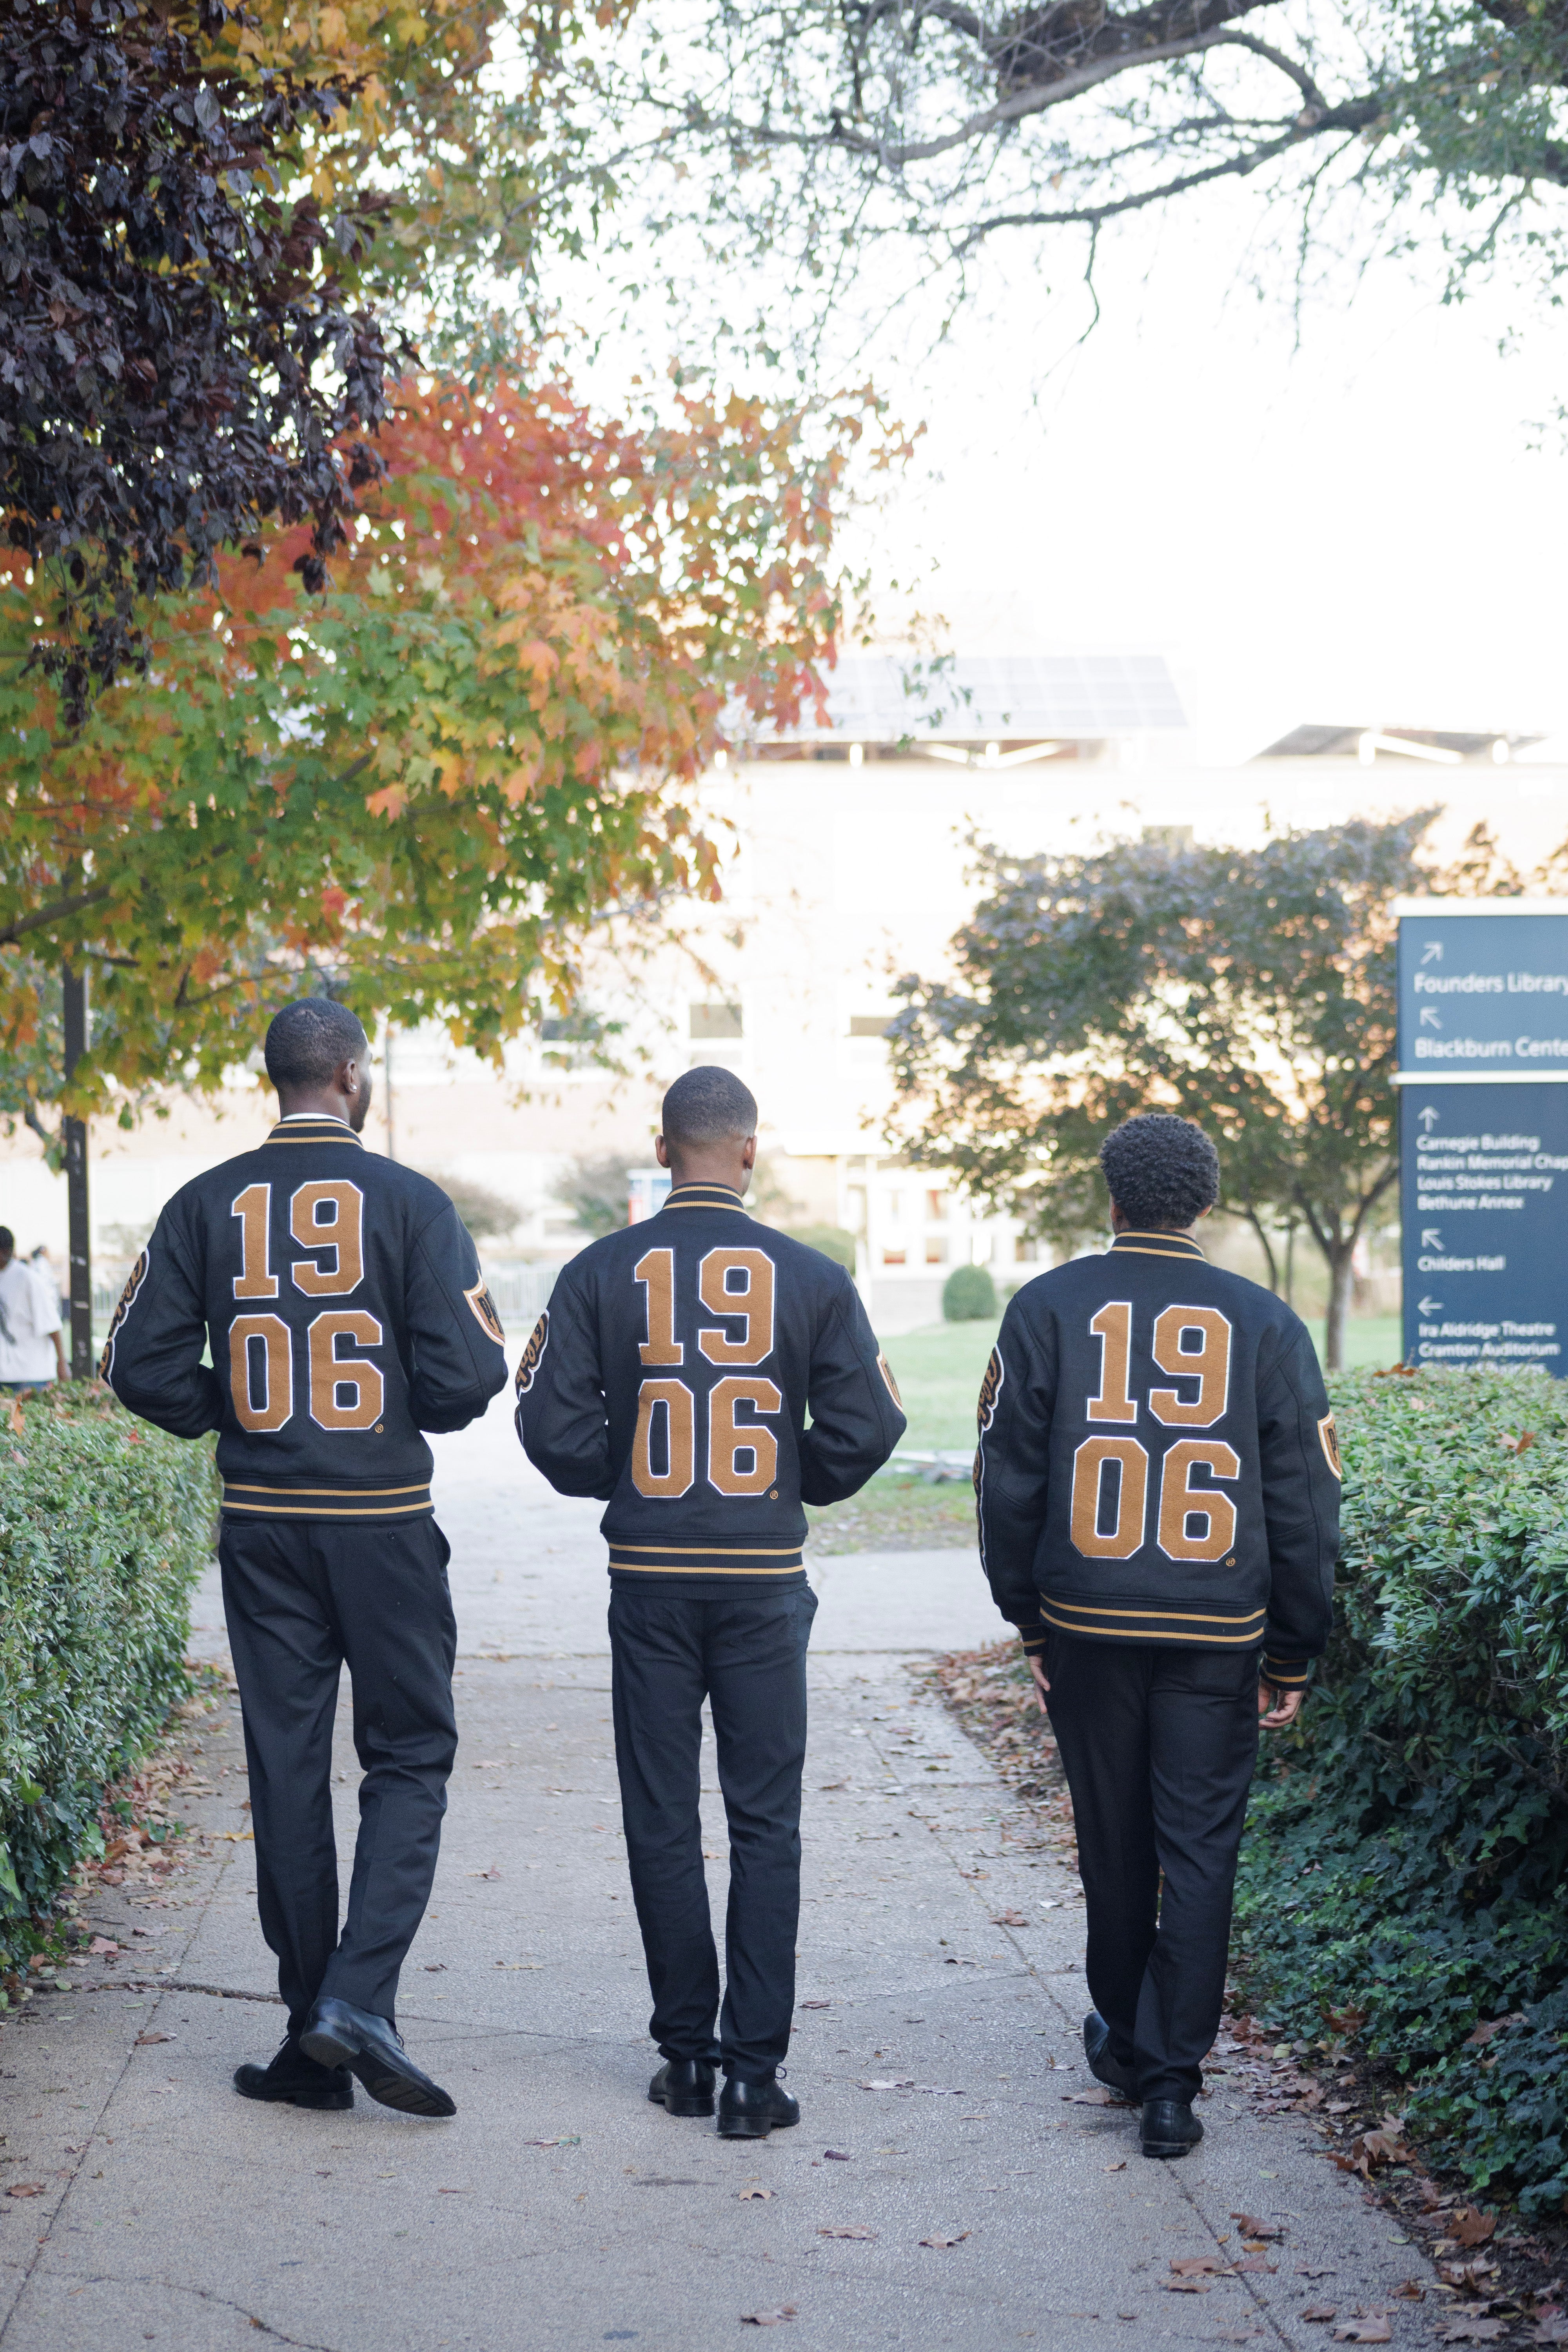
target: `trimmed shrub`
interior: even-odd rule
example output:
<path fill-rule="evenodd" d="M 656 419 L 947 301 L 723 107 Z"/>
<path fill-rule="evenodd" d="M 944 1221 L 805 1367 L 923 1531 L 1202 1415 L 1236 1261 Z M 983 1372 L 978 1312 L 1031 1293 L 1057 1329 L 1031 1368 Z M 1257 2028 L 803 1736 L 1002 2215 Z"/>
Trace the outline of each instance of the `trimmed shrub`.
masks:
<path fill-rule="evenodd" d="M 16 1968 L 39 1943 L 45 1908 L 81 1857 L 102 1849 L 97 1817 L 105 1789 L 139 1761 L 191 1685 L 184 1666 L 190 1591 L 213 1551 L 216 1493 L 210 1444 L 182 1442 L 132 1420 L 104 1391 L 45 1391 L 16 1410 L 0 1402 L 0 1974 Z"/>
<path fill-rule="evenodd" d="M 828 1224 L 810 1224 L 782 1228 L 787 1237 L 816 1250 L 843 1265 L 853 1275 L 856 1265 L 856 1237 L 846 1229 Z"/>
<path fill-rule="evenodd" d="M 943 1319 L 952 1321 L 996 1319 L 1000 1310 L 994 1284 L 988 1267 L 972 1265 L 956 1266 L 944 1282 L 942 1301 Z"/>
<path fill-rule="evenodd" d="M 1344 1536 L 1333 1640 L 1297 1733 L 1265 1744 L 1238 1890 L 1237 1942 L 1248 2000 L 1295 2037 L 1355 2037 L 1409 2080 L 1408 2119 L 1473 2186 L 1512 2189 L 1527 2213 L 1560 2210 L 1568 2195 L 1568 1388 L 1531 1371 L 1458 1370 L 1342 1378 L 1332 1384 L 1344 1465 Z"/>

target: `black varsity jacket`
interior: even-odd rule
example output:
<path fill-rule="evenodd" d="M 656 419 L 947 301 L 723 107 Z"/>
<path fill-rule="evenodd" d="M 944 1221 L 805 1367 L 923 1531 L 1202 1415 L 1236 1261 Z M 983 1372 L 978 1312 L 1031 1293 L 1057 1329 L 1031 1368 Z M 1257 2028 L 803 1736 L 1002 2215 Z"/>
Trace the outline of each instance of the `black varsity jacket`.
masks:
<path fill-rule="evenodd" d="M 449 1198 L 429 1180 L 367 1150 L 339 1119 L 294 1117 L 278 1123 L 260 1146 L 193 1180 L 171 1198 L 129 1280 L 110 1328 L 100 1370 L 131 1411 L 181 1437 L 216 1428 L 225 1512 L 258 1517 L 377 1521 L 429 1513 L 432 1454 L 420 1432 L 458 1430 L 479 1414 L 506 1381 L 505 1336 L 480 1274 L 474 1244 Z"/>
<path fill-rule="evenodd" d="M 594 1243 L 563 1269 L 517 1369 L 517 1430 L 529 1457 L 560 1492 L 603 1498 L 612 1584 L 699 1592 L 751 1591 L 803 1581 L 804 1501 L 824 1506 L 854 1494 L 889 1456 L 906 1427 L 894 1384 L 847 1271 L 829 1258 L 749 1218 L 737 1193 L 722 1186 L 689 1184 L 673 1190 L 658 1215 Z"/>
<path fill-rule="evenodd" d="M 1196 1244 L 1179 1234 L 1125 1233 L 1104 1254 L 1077 1259 L 1026 1284 L 1010 1303 L 981 1389 L 975 1475 L 982 1559 L 999 1611 L 1019 1628 L 1026 1651 L 1042 1649 L 1049 1627 L 1087 1638 L 1208 1647 L 1262 1646 L 1269 1681 L 1300 1685 L 1328 1639 L 1338 1543 L 1340 1467 L 1334 1428 L 1311 1340 L 1300 1318 L 1276 1297 L 1243 1277 L 1210 1265 Z"/>

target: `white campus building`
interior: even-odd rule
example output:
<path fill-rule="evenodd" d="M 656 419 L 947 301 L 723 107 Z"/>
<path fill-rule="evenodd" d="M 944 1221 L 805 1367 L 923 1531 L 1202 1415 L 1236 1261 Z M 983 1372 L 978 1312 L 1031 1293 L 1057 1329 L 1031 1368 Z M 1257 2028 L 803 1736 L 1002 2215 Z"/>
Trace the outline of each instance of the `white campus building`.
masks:
<path fill-rule="evenodd" d="M 1568 834 L 1568 748 L 1485 728 L 1461 735 L 1397 725 L 1373 712 L 1346 724 L 1299 725 L 1243 760 L 1208 765 L 1190 732 L 1165 662 L 1156 654 L 1109 653 L 957 660 L 912 694 L 894 659 L 847 659 L 831 678 L 828 722 L 736 751 L 707 778 L 705 814 L 722 847 L 723 902 L 678 909 L 656 940 L 589 971 L 587 1009 L 620 1025 L 626 1073 L 611 1076 L 553 1039 L 513 1050 L 504 1080 L 450 1049 L 438 1031 L 395 1036 L 366 1140 L 415 1165 L 482 1185 L 516 1206 L 513 1233 L 483 1244 L 488 1261 L 521 1269 L 497 1286 L 514 1320 L 584 1237 L 555 1193 L 574 1160 L 615 1155 L 648 1166 L 661 1088 L 693 1061 L 724 1062 L 757 1093 L 764 1134 L 760 1206 L 775 1223 L 836 1224 L 856 1235 L 859 1277 L 878 1327 L 893 1331 L 934 1320 L 946 1273 L 966 1260 L 988 1264 L 1005 1283 L 1035 1261 L 1016 1223 L 966 1200 L 942 1173 L 904 1164 L 885 1134 L 891 1104 L 885 1036 L 900 973 L 944 974 L 950 942 L 971 908 L 970 838 L 1028 853 L 1157 828 L 1242 845 L 1274 825 L 1313 826 L 1443 804 L 1435 841 L 1447 851 L 1483 820 L 1519 866 L 1532 866 Z M 167 1117 L 126 1136 L 106 1124 L 92 1135 L 93 1224 L 105 1272 L 136 1243 L 178 1183 L 256 1138 L 270 1114 L 270 1096 L 242 1074 L 215 1108 L 172 1096 Z M 25 1251 L 43 1241 L 64 1265 L 65 1186 L 46 1171 L 31 1136 L 0 1144 L 0 1215 Z"/>

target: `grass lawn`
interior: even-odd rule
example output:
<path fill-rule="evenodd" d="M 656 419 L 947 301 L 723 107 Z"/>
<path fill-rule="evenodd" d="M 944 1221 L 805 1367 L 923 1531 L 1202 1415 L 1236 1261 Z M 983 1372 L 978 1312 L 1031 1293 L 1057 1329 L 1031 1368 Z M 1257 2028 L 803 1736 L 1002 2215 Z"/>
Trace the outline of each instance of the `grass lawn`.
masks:
<path fill-rule="evenodd" d="M 887 1339 L 883 1347 L 902 1397 L 909 1427 L 903 1445 L 912 1450 L 972 1449 L 975 1438 L 975 1399 L 997 1328 L 988 1321 L 937 1326 Z M 973 1501 L 968 1479 L 935 1485 L 889 1467 L 849 1502 L 808 1513 L 811 1547 L 822 1553 L 919 1549 L 974 1542 Z M 1346 1368 L 1393 1364 L 1401 1355 L 1401 1323 L 1397 1317 L 1354 1319 L 1347 1327 Z M 1321 1322 L 1309 1326 L 1321 1351 L 1324 1331 Z"/>

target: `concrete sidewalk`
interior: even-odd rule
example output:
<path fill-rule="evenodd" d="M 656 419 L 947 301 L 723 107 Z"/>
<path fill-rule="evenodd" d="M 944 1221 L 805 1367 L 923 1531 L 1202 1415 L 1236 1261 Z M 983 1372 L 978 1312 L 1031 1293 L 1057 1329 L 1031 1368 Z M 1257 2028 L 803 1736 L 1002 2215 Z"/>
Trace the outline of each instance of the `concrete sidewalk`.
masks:
<path fill-rule="evenodd" d="M 647 2105 L 647 1998 L 617 1824 L 597 1508 L 552 1497 L 521 1461 L 500 1405 L 480 1427 L 441 1443 L 440 1513 L 454 1540 L 462 1742 L 436 1898 L 405 1976 L 399 2018 L 411 2048 L 455 2094 L 457 2119 L 431 2125 L 359 2102 L 346 2116 L 254 2106 L 228 2087 L 237 2063 L 269 2055 L 281 2028 L 243 1843 L 243 1759 L 232 1702 L 197 1736 L 213 1795 L 193 1805 L 210 1840 L 163 1895 L 104 1892 L 95 1925 L 153 1957 L 94 1966 L 79 1992 L 42 1996 L 0 2032 L 6 2184 L 41 2185 L 37 2196 L 0 2199 L 0 2345 L 5 2352 L 210 2352 L 269 2338 L 318 2352 L 567 2352 L 612 2341 L 677 2352 L 737 2344 L 781 2311 L 799 2350 L 1212 2343 L 1321 2345 L 1330 2329 L 1299 2318 L 1303 2305 L 1388 2305 L 1394 2343 L 1431 2342 L 1434 2308 L 1390 2300 L 1422 2257 L 1323 2158 L 1300 2118 L 1251 2119 L 1221 2080 L 1205 2103 L 1205 2144 L 1177 2166 L 1142 2161 L 1130 2114 L 1075 2102 L 1091 2084 L 1081 2062 L 1081 1904 L 1029 1821 L 942 1709 L 912 1695 L 909 1654 L 984 1640 L 999 1629 L 969 1553 L 824 1561 L 814 1657 L 797 2037 L 789 2072 L 804 2123 L 764 2143 L 721 2143 L 709 2122 L 671 2120 Z M 1217 2281 L 1204 2295 L 1166 2291 L 1173 2258 L 1239 2252 L 1238 2210 L 1284 2224 L 1277 2270 Z M 722 1808 L 704 1771 L 715 1915 L 724 1901 Z M 344 1739 L 342 1834 L 353 1845 L 353 1759 Z M 221 1612 L 207 1593 L 196 1613 L 208 1648 L 221 1646 Z"/>

